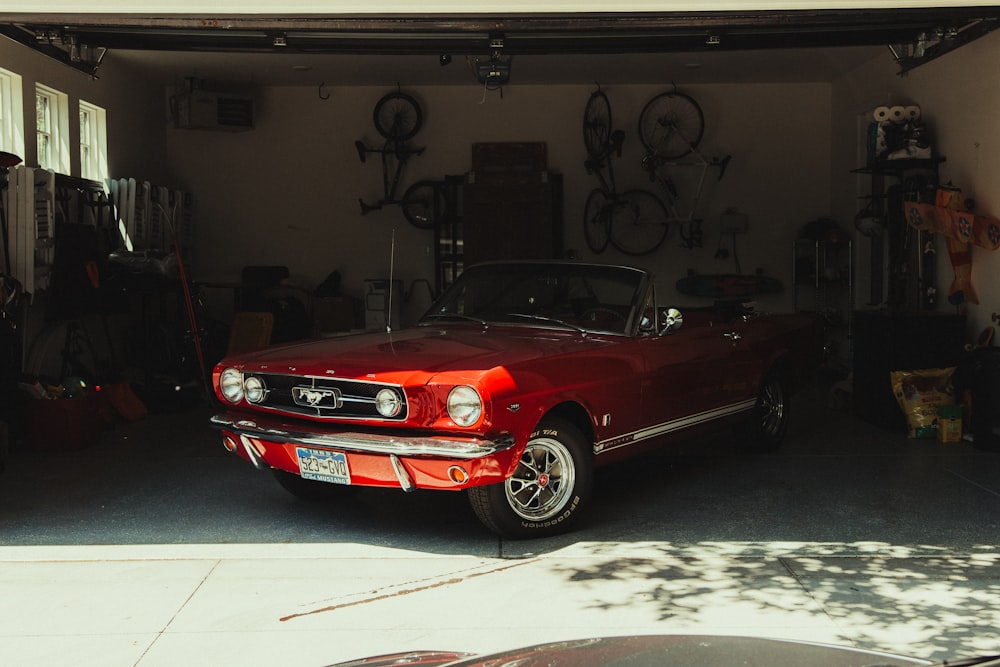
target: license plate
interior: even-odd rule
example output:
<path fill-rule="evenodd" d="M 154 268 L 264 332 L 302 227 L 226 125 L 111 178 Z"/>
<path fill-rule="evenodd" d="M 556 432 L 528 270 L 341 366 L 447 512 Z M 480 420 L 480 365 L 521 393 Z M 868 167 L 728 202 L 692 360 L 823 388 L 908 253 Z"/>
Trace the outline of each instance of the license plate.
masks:
<path fill-rule="evenodd" d="M 340 484 L 351 484 L 350 472 L 346 456 L 343 452 L 297 447 L 296 452 L 301 478 Z"/>

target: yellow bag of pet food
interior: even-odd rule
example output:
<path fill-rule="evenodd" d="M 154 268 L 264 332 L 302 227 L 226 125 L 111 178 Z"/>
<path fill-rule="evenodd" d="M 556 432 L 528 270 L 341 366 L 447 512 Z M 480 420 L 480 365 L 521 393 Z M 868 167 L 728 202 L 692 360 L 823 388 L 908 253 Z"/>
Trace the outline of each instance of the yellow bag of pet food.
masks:
<path fill-rule="evenodd" d="M 952 384 L 952 376 L 955 371 L 954 367 L 944 368 L 926 369 L 903 371 L 892 371 L 890 375 L 894 394 L 907 419 L 908 438 L 936 438 L 938 434 L 938 409 L 942 406 L 955 405 L 954 390 Z"/>

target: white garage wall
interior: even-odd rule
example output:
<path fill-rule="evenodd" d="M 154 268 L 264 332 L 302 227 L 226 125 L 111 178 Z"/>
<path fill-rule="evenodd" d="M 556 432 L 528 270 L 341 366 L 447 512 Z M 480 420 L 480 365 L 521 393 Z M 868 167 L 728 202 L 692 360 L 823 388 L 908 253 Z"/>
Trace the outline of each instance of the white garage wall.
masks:
<path fill-rule="evenodd" d="M 25 100 L 25 155 L 21 156 L 27 165 L 37 165 L 34 117 L 34 90 L 37 82 L 67 94 L 70 102 L 69 127 L 74 136 L 79 134 L 78 101 L 82 99 L 107 109 L 109 140 L 109 170 L 112 175 L 125 174 L 160 182 L 167 182 L 164 136 L 161 130 L 165 119 L 161 88 L 139 74 L 117 65 L 113 53 L 109 53 L 100 66 L 96 80 L 5 38 L 0 38 L 0 66 L 21 75 Z M 71 153 L 71 175 L 79 176 L 79 153 Z"/>
<path fill-rule="evenodd" d="M 718 244 L 718 216 L 726 207 L 736 207 L 749 216 L 751 232 L 736 241 L 743 272 L 759 269 L 790 284 L 792 240 L 803 222 L 830 214 L 830 87 L 824 84 L 680 86 L 703 105 L 707 128 L 701 147 L 710 157 L 731 153 L 734 158 L 721 183 L 710 176 L 705 192 L 705 247 L 694 250 L 681 249 L 676 232 L 657 253 L 636 259 L 608 252 L 592 257 L 582 237 L 582 208 L 587 193 L 598 183 L 583 167 L 582 113 L 593 86 L 513 86 L 501 94 L 470 86 L 403 88 L 419 97 L 427 120 L 413 142 L 427 150 L 411 162 L 405 182 L 468 172 L 472 143 L 486 141 L 546 141 L 550 170 L 563 174 L 565 197 L 565 247 L 574 249 L 579 259 L 631 263 L 653 268 L 673 296 L 673 283 L 691 268 L 703 273 L 735 272 L 735 262 L 712 259 Z M 387 276 L 392 229 L 396 234 L 396 275 L 409 285 L 414 279 L 433 279 L 432 233 L 410 227 L 395 206 L 361 217 L 357 198 L 376 199 L 381 191 L 381 169 L 376 158 L 361 165 L 354 148 L 354 140 L 378 141 L 370 111 L 386 89 L 362 87 L 341 88 L 326 86 L 330 99 L 320 99 L 316 88 L 268 88 L 257 91 L 257 125 L 255 131 L 237 134 L 167 129 L 169 171 L 197 196 L 199 248 L 194 274 L 205 280 L 235 280 L 243 264 L 287 264 L 302 285 L 316 284 L 335 268 L 342 273 L 344 292 L 360 296 L 366 278 Z M 654 187 L 639 168 L 642 152 L 635 126 L 644 102 L 670 86 L 606 86 L 616 125 L 627 132 L 623 157 L 617 162 L 618 188 Z M 771 309 L 791 308 L 789 291 L 762 304 Z"/>
<path fill-rule="evenodd" d="M 848 136 L 858 130 L 857 116 L 880 104 L 920 103 L 930 129 L 936 153 L 947 159 L 940 167 L 941 182 L 951 182 L 977 201 L 977 211 L 1000 218 L 1000 122 L 996 111 L 1000 104 L 1000 78 L 997 73 L 1000 56 L 1000 33 L 995 32 L 956 51 L 900 77 L 890 59 L 879 59 L 847 75 L 835 85 L 833 121 L 835 136 Z M 973 246 L 973 284 L 979 294 L 980 304 L 967 306 L 969 338 L 991 324 L 990 313 L 1000 312 L 1000 251 L 991 251 Z M 839 216 L 849 220 L 861 206 L 856 197 L 866 187 L 847 175 L 850 169 L 861 164 L 862 155 L 840 145 L 834 149 L 835 207 Z M 939 294 L 946 295 L 953 273 L 943 241 L 938 243 Z M 954 311 L 942 297 L 939 301 L 941 310 Z"/>

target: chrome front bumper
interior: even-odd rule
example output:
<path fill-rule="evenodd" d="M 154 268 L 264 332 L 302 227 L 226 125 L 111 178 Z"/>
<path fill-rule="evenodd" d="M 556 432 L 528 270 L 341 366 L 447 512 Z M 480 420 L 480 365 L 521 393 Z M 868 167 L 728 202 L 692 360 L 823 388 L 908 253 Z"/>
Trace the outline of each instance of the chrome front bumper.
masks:
<path fill-rule="evenodd" d="M 232 432 L 238 435 L 274 442 L 331 448 L 346 451 L 404 456 L 431 456 L 462 459 L 474 459 L 481 458 L 512 447 L 516 442 L 511 434 L 490 440 L 472 437 L 394 435 L 357 432 L 322 433 L 299 430 L 289 425 L 262 425 L 253 420 L 232 417 L 227 413 L 212 416 L 210 423 L 214 428 Z"/>

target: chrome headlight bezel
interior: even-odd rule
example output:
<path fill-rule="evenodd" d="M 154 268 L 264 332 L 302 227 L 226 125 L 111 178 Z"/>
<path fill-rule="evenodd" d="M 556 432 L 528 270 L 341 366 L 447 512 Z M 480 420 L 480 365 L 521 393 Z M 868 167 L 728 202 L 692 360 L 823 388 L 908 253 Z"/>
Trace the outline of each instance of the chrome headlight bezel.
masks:
<path fill-rule="evenodd" d="M 219 389 L 222 396 L 230 403 L 236 404 L 242 401 L 245 395 L 242 371 L 229 366 L 221 372 L 219 378 Z"/>
<path fill-rule="evenodd" d="M 252 375 L 250 375 L 244 378 L 243 384 L 244 394 L 247 402 L 254 404 L 258 404 L 263 402 L 267 395 L 268 391 L 267 387 L 262 378 Z"/>
<path fill-rule="evenodd" d="M 403 409 L 404 401 L 399 391 L 392 388 L 386 387 L 381 389 L 376 393 L 375 400 L 375 405 L 377 413 L 384 418 L 393 418 L 399 416 Z"/>
<path fill-rule="evenodd" d="M 466 385 L 460 385 L 452 388 L 448 395 L 446 404 L 448 415 L 455 424 L 464 428 L 470 427 L 478 423 L 483 413 L 483 401 L 478 391 L 473 387 Z"/>

